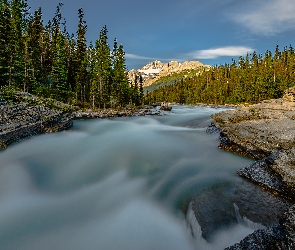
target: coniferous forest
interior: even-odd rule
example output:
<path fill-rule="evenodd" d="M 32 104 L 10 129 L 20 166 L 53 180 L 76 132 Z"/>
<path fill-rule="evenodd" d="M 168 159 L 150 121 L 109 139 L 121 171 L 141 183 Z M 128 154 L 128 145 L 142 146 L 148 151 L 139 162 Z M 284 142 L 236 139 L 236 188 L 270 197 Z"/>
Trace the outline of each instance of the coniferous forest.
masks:
<path fill-rule="evenodd" d="M 0 87 L 2 92 L 12 89 L 30 93 L 47 98 L 52 98 L 66 103 L 89 107 L 103 108 L 110 107 L 122 107 L 131 104 L 138 105 L 142 103 L 142 95 L 138 85 L 132 86 L 128 81 L 123 48 L 115 38 L 112 49 L 108 43 L 108 31 L 106 25 L 102 28 L 97 40 L 93 43 L 87 43 L 85 36 L 87 29 L 83 9 L 78 10 L 79 21 L 77 25 L 77 30 L 75 34 L 71 34 L 67 31 L 66 22 L 62 15 L 62 2 L 57 6 L 54 17 L 46 25 L 42 19 L 42 12 L 40 8 L 31 13 L 26 0 L 0 0 Z"/>
<path fill-rule="evenodd" d="M 238 61 L 232 60 L 232 64 L 214 66 L 200 74 L 192 77 L 187 77 L 172 85 L 164 86 L 146 94 L 146 102 L 150 103 L 162 101 L 169 102 L 174 102 L 182 104 L 195 104 L 199 103 L 212 104 L 222 104 L 257 103 L 263 100 L 282 97 L 286 89 L 295 85 L 295 54 L 293 46 L 285 47 L 281 52 L 277 44 L 274 53 L 266 51 L 264 55 L 259 55 L 255 52 L 245 57 L 240 57 Z"/>
<path fill-rule="evenodd" d="M 274 52 L 266 51 L 264 55 L 253 53 L 227 64 L 213 66 L 194 76 L 185 77 L 180 81 L 174 84 L 161 87 L 143 96 L 142 87 L 136 80 L 134 86 L 128 81 L 124 49 L 114 38 L 112 49 L 108 42 L 108 31 L 106 26 L 102 27 L 97 41 L 87 43 L 86 38 L 87 26 L 84 16 L 83 8 L 78 10 L 79 20 L 76 33 L 71 35 L 67 30 L 66 21 L 62 15 L 62 2 L 57 6 L 54 17 L 45 25 L 42 16 L 42 10 L 39 8 L 32 13 L 25 0 L 0 0 L 0 83 L 1 93 L 12 89 L 30 93 L 47 98 L 52 98 L 70 104 L 94 108 L 123 107 L 128 104 L 141 105 L 144 97 L 147 104 L 162 101 L 189 104 L 205 103 L 216 104 L 256 103 L 262 100 L 281 97 L 286 89 L 295 85 L 295 53 L 292 46 L 286 47 L 281 52 L 278 44 Z"/>

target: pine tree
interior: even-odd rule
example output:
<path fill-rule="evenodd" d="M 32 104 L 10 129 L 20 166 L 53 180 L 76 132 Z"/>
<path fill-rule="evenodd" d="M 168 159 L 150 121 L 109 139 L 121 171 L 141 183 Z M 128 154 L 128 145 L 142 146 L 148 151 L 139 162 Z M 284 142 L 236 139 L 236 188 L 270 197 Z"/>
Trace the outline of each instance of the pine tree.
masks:
<path fill-rule="evenodd" d="M 123 47 L 123 45 L 117 46 L 117 41 L 116 38 L 114 42 L 113 57 L 113 80 L 112 78 L 113 84 L 113 96 L 116 97 L 117 102 L 122 106 L 128 104 L 130 97 L 129 99 L 130 89 L 130 85 L 128 80 L 127 71 L 125 63 L 125 53 Z"/>
<path fill-rule="evenodd" d="M 95 57 L 95 49 L 93 46 L 92 42 L 90 42 L 90 44 L 87 50 L 87 67 L 88 77 L 87 81 L 89 82 L 90 94 L 90 101 L 92 105 L 92 108 L 95 109 L 96 101 L 97 98 L 98 100 L 98 96 L 99 90 L 97 89 L 97 85 L 95 79 L 96 79 L 95 74 L 95 68 L 96 64 Z"/>
<path fill-rule="evenodd" d="M 68 74 L 67 79 L 68 93 L 71 98 L 71 99 L 75 99 L 77 102 L 77 95 L 75 94 L 76 88 L 77 90 L 76 79 L 76 70 L 77 66 L 76 53 L 76 42 L 74 38 L 74 34 L 72 34 L 70 38 L 68 35 L 67 40 L 67 44 L 68 42 L 66 53 L 67 59 L 68 57 L 67 64 Z"/>
<path fill-rule="evenodd" d="M 10 64 L 11 58 L 10 59 L 11 43 L 10 45 L 11 39 L 10 41 L 11 35 L 11 11 L 9 2 L 6 0 L 1 0 L 0 11 L 0 86 L 10 85 L 11 81 L 10 72 L 11 68 Z"/>
<path fill-rule="evenodd" d="M 61 2 L 56 8 L 55 18 L 54 16 L 53 20 L 52 29 L 51 28 L 52 36 L 51 46 L 52 56 L 52 67 L 50 76 L 51 76 L 53 88 L 52 92 L 52 96 L 56 99 L 61 100 L 67 102 L 69 97 L 68 92 L 69 87 L 68 86 L 68 64 L 66 52 L 66 34 L 63 32 L 66 32 L 65 26 L 62 32 L 62 27 L 61 19 L 62 21 L 61 9 L 63 5 Z"/>
<path fill-rule="evenodd" d="M 86 52 L 87 48 L 85 35 L 87 30 L 87 27 L 86 22 L 84 19 L 84 12 L 82 8 L 81 7 L 78 11 L 79 20 L 77 33 L 76 56 L 75 74 L 76 74 L 75 78 L 76 82 L 76 90 L 75 88 L 77 98 L 82 102 L 82 103 L 86 101 L 86 90 L 85 79 L 87 74 L 86 67 L 87 67 L 86 60 Z"/>
<path fill-rule="evenodd" d="M 41 35 L 40 46 L 41 51 L 40 60 L 41 70 L 39 73 L 39 87 L 35 89 L 36 93 L 38 93 L 48 97 L 51 95 L 47 92 L 49 92 L 52 86 L 53 82 L 52 75 L 51 77 L 52 72 L 53 58 L 53 53 L 51 39 L 51 21 L 49 20 L 47 25 L 45 26 Z"/>
<path fill-rule="evenodd" d="M 141 103 L 139 89 L 139 85 L 138 83 L 140 76 L 137 76 L 136 74 L 134 81 L 134 85 L 131 86 L 131 94 L 130 99 L 131 97 L 131 103 L 137 106 L 139 106 Z"/>
<path fill-rule="evenodd" d="M 68 96 L 67 91 L 68 93 L 67 78 L 68 73 L 67 70 L 67 62 L 65 50 L 65 39 L 62 33 L 59 33 L 56 38 L 56 42 L 55 47 L 53 58 L 52 74 L 54 90 L 53 92 L 54 94 L 53 98 L 67 102 L 68 100 Z"/>
<path fill-rule="evenodd" d="M 144 95 L 143 84 L 143 80 L 142 76 L 140 76 L 140 80 L 139 83 L 140 81 L 139 90 L 139 101 L 140 105 L 144 105 Z"/>
<path fill-rule="evenodd" d="M 88 105 L 92 102 L 93 109 L 97 104 L 101 107 L 124 105 L 129 103 L 131 96 L 138 100 L 139 93 L 138 86 L 131 87 L 128 81 L 123 46 L 114 41 L 114 48 L 111 56 L 107 38 L 108 29 L 104 26 L 96 43 L 87 47 L 85 35 L 87 29 L 83 9 L 78 9 L 79 20 L 76 38 L 68 34 L 66 30 L 66 23 L 61 14 L 62 2 L 57 6 L 54 18 L 44 27 L 40 8 L 30 15 L 26 0 L 0 0 L 0 87 L 14 84 L 17 87 L 21 87 L 23 90 L 48 97 L 52 97 L 72 103 L 74 99 L 82 104 Z"/>
<path fill-rule="evenodd" d="M 112 92 L 111 79 L 111 70 L 112 68 L 110 52 L 110 48 L 108 44 L 107 29 L 105 25 L 100 32 L 100 36 L 98 40 L 96 40 L 95 47 L 95 59 L 97 64 L 96 65 L 95 70 L 96 78 L 94 82 L 95 86 L 96 84 L 96 89 L 99 89 L 99 108 L 104 107 L 104 108 L 109 104 L 110 100 L 110 96 Z"/>
<path fill-rule="evenodd" d="M 24 32 L 27 30 L 28 26 L 29 13 L 28 12 L 29 9 L 26 0 L 11 0 L 11 23 L 10 46 L 10 82 L 13 82 L 17 86 L 21 86 L 23 82 L 24 66 L 24 46 L 25 48 L 24 39 Z"/>
<path fill-rule="evenodd" d="M 42 15 L 41 8 L 39 8 L 39 9 L 35 11 L 33 19 L 29 26 L 28 31 L 29 29 L 29 45 L 31 52 L 30 56 L 32 61 L 32 80 L 36 83 L 40 81 L 41 74 L 42 68 L 41 60 L 42 56 L 42 49 L 41 45 L 42 41 L 41 39 L 44 28 L 42 19 Z"/>

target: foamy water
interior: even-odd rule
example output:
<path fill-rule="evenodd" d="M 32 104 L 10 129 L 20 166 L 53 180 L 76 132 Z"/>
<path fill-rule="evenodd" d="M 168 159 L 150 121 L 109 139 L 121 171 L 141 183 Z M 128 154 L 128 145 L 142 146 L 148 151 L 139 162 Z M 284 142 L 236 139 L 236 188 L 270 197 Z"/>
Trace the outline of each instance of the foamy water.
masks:
<path fill-rule="evenodd" d="M 225 226 L 214 235 L 209 243 L 202 238 L 201 230 L 190 207 L 186 215 L 181 210 L 192 196 L 213 185 L 234 180 L 236 170 L 249 164 L 251 160 L 218 149 L 218 135 L 209 135 L 205 133 L 205 127 L 210 121 L 209 115 L 222 110 L 205 107 L 173 106 L 173 112 L 161 117 L 140 117 L 75 121 L 73 127 L 69 130 L 57 133 L 37 136 L 12 146 L 0 153 L 0 249 L 44 250 L 59 249 L 67 250 L 118 249 L 122 250 L 139 249 L 221 249 L 240 240 L 255 229 L 258 225 L 249 222 L 246 218 L 239 217 L 237 208 L 237 223 L 233 226 Z"/>

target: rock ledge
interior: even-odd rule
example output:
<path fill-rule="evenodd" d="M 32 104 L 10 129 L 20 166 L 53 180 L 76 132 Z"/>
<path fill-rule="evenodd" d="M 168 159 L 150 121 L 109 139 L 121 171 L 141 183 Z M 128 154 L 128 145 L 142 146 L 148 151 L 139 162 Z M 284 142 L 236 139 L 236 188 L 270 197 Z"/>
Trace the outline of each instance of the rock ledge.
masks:
<path fill-rule="evenodd" d="M 236 110 L 225 111 L 212 115 L 215 126 L 221 130 L 220 137 L 220 148 L 250 157 L 258 160 L 251 165 L 238 171 L 239 175 L 259 185 L 275 194 L 279 194 L 293 200 L 295 199 L 295 104 L 288 95 L 288 98 L 264 101 L 256 105 L 242 106 Z M 231 250 L 236 249 L 295 249 L 295 204 L 282 217 L 279 224 L 263 230 L 258 230 L 253 233 L 240 242 L 231 247 L 227 248 Z M 290 95 L 290 90 L 287 94 Z"/>

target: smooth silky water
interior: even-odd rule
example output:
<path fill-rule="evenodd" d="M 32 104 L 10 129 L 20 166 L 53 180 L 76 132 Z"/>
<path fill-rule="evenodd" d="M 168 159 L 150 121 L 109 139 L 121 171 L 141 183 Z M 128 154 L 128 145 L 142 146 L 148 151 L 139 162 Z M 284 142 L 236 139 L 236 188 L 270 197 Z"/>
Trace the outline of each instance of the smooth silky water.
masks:
<path fill-rule="evenodd" d="M 237 220 L 237 225 L 223 226 L 208 243 L 202 238 L 201 231 L 189 204 L 190 198 L 213 185 L 225 182 L 231 182 L 238 178 L 235 173 L 239 168 L 249 165 L 252 160 L 218 149 L 218 135 L 207 134 L 205 130 L 210 121 L 210 115 L 223 110 L 206 107 L 174 106 L 171 112 L 163 116 L 137 117 L 75 121 L 71 129 L 59 133 L 40 135 L 11 146 L 0 153 L 0 249 L 43 250 L 88 250 L 101 249 L 105 250 L 158 249 L 180 250 L 193 249 L 221 249 L 240 240 L 255 229 L 255 225 Z"/>

